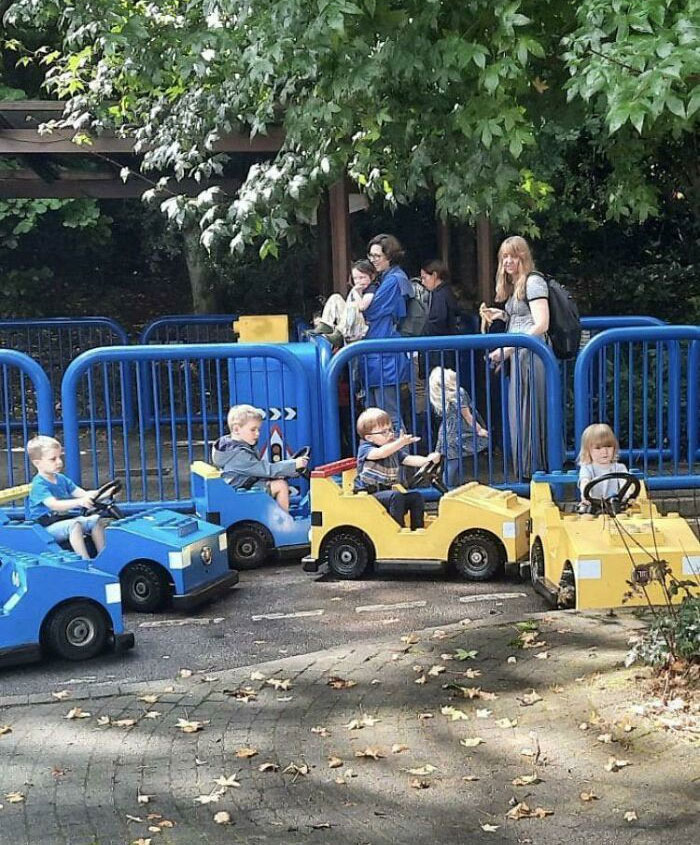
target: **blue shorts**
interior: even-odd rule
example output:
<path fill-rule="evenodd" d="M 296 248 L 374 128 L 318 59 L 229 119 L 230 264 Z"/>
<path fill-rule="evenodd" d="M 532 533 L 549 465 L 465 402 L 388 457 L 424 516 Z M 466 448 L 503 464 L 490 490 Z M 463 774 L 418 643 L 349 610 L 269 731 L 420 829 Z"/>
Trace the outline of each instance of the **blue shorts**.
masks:
<path fill-rule="evenodd" d="M 90 516 L 83 516 L 73 517 L 58 521 L 46 526 L 46 529 L 52 536 L 59 543 L 68 541 L 71 530 L 76 523 L 82 525 L 83 534 L 90 534 L 96 526 L 100 518 L 99 514 L 94 514 Z"/>

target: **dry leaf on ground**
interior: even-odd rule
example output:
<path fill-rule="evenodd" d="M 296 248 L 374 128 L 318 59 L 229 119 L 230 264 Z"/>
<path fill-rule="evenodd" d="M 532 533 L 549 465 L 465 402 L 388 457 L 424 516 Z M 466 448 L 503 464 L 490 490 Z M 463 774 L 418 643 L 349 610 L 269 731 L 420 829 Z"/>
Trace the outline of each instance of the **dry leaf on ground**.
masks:
<path fill-rule="evenodd" d="M 543 651 L 538 653 L 534 655 L 536 659 L 542 660 L 549 659 L 550 655 L 551 654 L 547 651 Z"/>
<path fill-rule="evenodd" d="M 480 677 L 482 673 L 480 669 L 467 669 L 461 674 L 468 679 L 474 679 Z"/>
<path fill-rule="evenodd" d="M 477 776 L 473 775 L 467 775 L 462 777 L 462 780 L 466 782 L 471 782 L 478 781 L 481 779 Z"/>
<path fill-rule="evenodd" d="M 295 779 L 300 776 L 306 776 L 309 772 L 309 767 L 306 763 L 299 765 L 291 761 L 290 763 L 283 771 L 284 774 L 292 774 Z"/>
<path fill-rule="evenodd" d="M 91 713 L 84 711 L 79 707 L 74 707 L 66 714 L 65 718 L 71 720 L 76 719 L 80 719 L 89 718 L 91 715 Z"/>
<path fill-rule="evenodd" d="M 631 810 L 624 813 L 623 817 L 625 821 L 630 822 L 638 820 L 638 817 L 635 811 Z"/>
<path fill-rule="evenodd" d="M 413 778 L 410 782 L 410 787 L 417 789 L 425 789 L 430 788 L 431 782 L 425 779 Z"/>
<path fill-rule="evenodd" d="M 218 811 L 213 817 L 215 823 L 221 825 L 226 825 L 231 823 L 231 817 L 229 813 L 225 811 Z"/>
<path fill-rule="evenodd" d="M 215 791 L 209 794 L 199 796 L 194 799 L 195 803 L 200 803 L 198 804 L 205 805 L 211 803 L 215 803 L 219 801 L 221 796 L 222 792 L 218 791 Z"/>
<path fill-rule="evenodd" d="M 255 756 L 259 753 L 257 749 L 246 747 L 242 747 L 244 748 L 237 749 L 235 753 L 235 757 L 242 759 L 249 759 Z"/>
<path fill-rule="evenodd" d="M 342 759 L 336 756 L 331 756 L 333 757 L 328 758 L 328 766 L 332 769 L 339 768 L 345 763 Z"/>
<path fill-rule="evenodd" d="M 392 753 L 401 753 L 405 751 L 409 750 L 409 746 L 402 744 L 393 744 L 391 750 Z"/>
<path fill-rule="evenodd" d="M 485 824 L 481 824 L 480 826 L 483 831 L 488 832 L 495 832 L 499 829 L 500 825 Z"/>
<path fill-rule="evenodd" d="M 349 730 L 358 730 L 367 727 L 372 727 L 382 719 L 367 715 L 363 715 L 358 719 L 353 719 L 344 726 Z"/>
<path fill-rule="evenodd" d="M 472 737 L 470 738 L 464 738 L 460 741 L 460 745 L 469 748 L 473 748 L 485 743 L 484 739 L 480 737 Z"/>
<path fill-rule="evenodd" d="M 155 694 L 145 694 L 137 699 L 145 703 L 151 704 L 156 703 L 159 699 L 159 695 Z"/>
<path fill-rule="evenodd" d="M 528 693 L 521 697 L 515 697 L 520 702 L 521 706 L 530 706 L 534 704 L 543 700 L 541 696 L 533 689 L 530 693 Z"/>
<path fill-rule="evenodd" d="M 14 804 L 21 803 L 25 801 L 25 795 L 18 791 L 5 793 L 5 797 L 9 803 Z"/>
<path fill-rule="evenodd" d="M 148 719 L 155 719 L 161 716 L 163 714 L 159 711 L 155 710 L 150 710 L 145 712 L 143 718 Z"/>
<path fill-rule="evenodd" d="M 250 680 L 257 681 L 261 681 L 266 679 L 266 676 L 261 672 L 256 670 L 252 672 L 250 676 Z"/>
<path fill-rule="evenodd" d="M 495 721 L 495 724 L 499 727 L 504 729 L 517 727 L 518 723 L 517 718 L 512 719 L 505 717 Z"/>
<path fill-rule="evenodd" d="M 530 775 L 526 775 L 517 777 L 512 780 L 512 785 L 520 787 L 525 786 L 532 785 L 540 783 L 540 778 L 535 774 Z"/>
<path fill-rule="evenodd" d="M 258 765 L 258 771 L 262 772 L 262 773 L 279 771 L 279 765 L 273 762 L 266 762 Z"/>
<path fill-rule="evenodd" d="M 0 736 L 3 736 L 12 732 L 12 728 L 8 725 L 0 725 Z"/>
<path fill-rule="evenodd" d="M 137 719 L 133 718 L 125 718 L 123 719 L 116 720 L 112 722 L 112 725 L 118 727 L 131 727 L 137 723 Z"/>
<path fill-rule="evenodd" d="M 446 671 L 446 667 L 442 665 L 433 665 L 428 672 L 428 675 L 433 676 L 438 676 Z"/>
<path fill-rule="evenodd" d="M 311 733 L 319 735 L 323 737 L 327 737 L 330 736 L 330 733 L 326 727 L 322 726 L 316 726 L 311 728 Z"/>
<path fill-rule="evenodd" d="M 625 767 L 631 765 L 630 761 L 626 760 L 618 759 L 612 756 L 610 756 L 607 763 L 604 767 L 606 771 L 612 772 L 616 772 Z"/>
<path fill-rule="evenodd" d="M 431 764 L 425 764 L 424 766 L 416 768 L 407 769 L 407 772 L 412 775 L 423 776 L 428 775 L 438 770 L 437 768 Z"/>
<path fill-rule="evenodd" d="M 553 815 L 554 811 L 540 807 L 531 808 L 524 802 L 518 802 L 511 810 L 506 813 L 506 818 L 514 820 L 519 820 L 525 818 L 537 818 L 541 819 L 547 817 L 545 816 Z"/>
<path fill-rule="evenodd" d="M 414 680 L 414 683 L 419 685 L 423 685 L 425 684 L 427 679 L 425 675 L 421 675 L 420 677 Z"/>
<path fill-rule="evenodd" d="M 353 687 L 357 685 L 357 682 L 353 680 L 347 680 L 337 676 L 333 676 L 328 680 L 327 685 L 334 689 L 345 689 Z"/>
<path fill-rule="evenodd" d="M 191 677 L 193 675 L 193 671 L 187 668 L 181 668 L 178 673 L 178 676 L 183 679 Z"/>
<path fill-rule="evenodd" d="M 599 798 L 592 790 L 590 791 L 582 791 L 580 794 L 580 799 L 585 802 L 590 802 Z"/>
<path fill-rule="evenodd" d="M 196 720 L 190 720 L 179 718 L 175 727 L 182 731 L 184 733 L 195 733 L 201 731 L 205 726 L 209 724 L 209 720 L 200 721 Z"/>
<path fill-rule="evenodd" d="M 285 691 L 291 688 L 291 679 L 283 679 L 271 678 L 266 680 L 266 684 L 271 686 L 277 690 L 283 690 Z"/>
<path fill-rule="evenodd" d="M 365 749 L 356 751 L 355 753 L 355 757 L 360 758 L 369 758 L 375 760 L 375 761 L 385 756 L 380 749 L 368 746 Z"/>
<path fill-rule="evenodd" d="M 213 781 L 219 786 L 224 788 L 231 787 L 237 788 L 241 786 L 240 782 L 237 780 L 237 776 L 235 774 L 230 776 L 222 775 L 220 776 Z"/>
<path fill-rule="evenodd" d="M 69 690 L 62 690 L 60 691 L 52 692 L 52 697 L 58 700 L 64 700 L 70 697 L 71 693 Z"/>
<path fill-rule="evenodd" d="M 493 712 L 489 709 L 483 708 L 476 710 L 476 718 L 485 719 L 489 718 Z"/>
<path fill-rule="evenodd" d="M 464 720 L 468 720 L 469 716 L 463 711 L 457 708 L 449 706 L 443 706 L 441 709 L 441 714 L 449 717 L 450 721 Z"/>

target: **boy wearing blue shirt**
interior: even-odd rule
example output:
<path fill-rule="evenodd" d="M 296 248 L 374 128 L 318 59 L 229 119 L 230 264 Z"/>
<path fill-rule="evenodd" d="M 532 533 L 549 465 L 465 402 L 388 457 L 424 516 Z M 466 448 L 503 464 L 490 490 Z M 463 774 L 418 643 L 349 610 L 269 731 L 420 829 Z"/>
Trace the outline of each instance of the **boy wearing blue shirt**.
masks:
<path fill-rule="evenodd" d="M 85 535 L 90 534 L 98 554 L 105 546 L 105 521 L 96 514 L 81 517 L 77 509 L 84 508 L 89 509 L 93 507 L 93 497 L 97 491 L 86 491 L 60 472 L 63 466 L 62 447 L 59 441 L 51 437 L 40 435 L 28 440 L 26 447 L 27 455 L 38 472 L 32 481 L 28 501 L 28 517 L 42 525 L 59 543 L 69 541 L 73 550 L 86 560 L 90 558 L 85 542 Z"/>
<path fill-rule="evenodd" d="M 404 433 L 396 436 L 389 413 L 379 408 L 367 408 L 357 419 L 357 432 L 361 439 L 357 454 L 357 473 L 354 486 L 355 492 L 365 491 L 375 496 L 384 506 L 395 521 L 403 528 L 406 512 L 410 513 L 411 530 L 424 527 L 424 503 L 422 495 L 416 491 L 404 491 L 393 489 L 400 481 L 401 466 L 420 467 L 429 462 L 440 460 L 440 454 L 434 451 L 427 456 L 411 455 L 406 447 L 410 444 L 419 441 L 420 437 Z"/>

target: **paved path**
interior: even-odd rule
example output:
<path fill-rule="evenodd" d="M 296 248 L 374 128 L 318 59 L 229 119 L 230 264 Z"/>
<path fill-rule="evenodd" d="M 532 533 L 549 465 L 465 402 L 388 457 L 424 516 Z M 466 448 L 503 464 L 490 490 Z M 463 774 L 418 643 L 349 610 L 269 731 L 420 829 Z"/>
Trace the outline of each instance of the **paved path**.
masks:
<path fill-rule="evenodd" d="M 0 701 L 1 760 L 0 781 L 0 838 L 3 843 L 39 845 L 121 845 L 125 843 L 329 843 L 347 845 L 391 843 L 617 843 L 685 845 L 697 841 L 698 781 L 697 716 L 682 698 L 666 708 L 654 704 L 645 671 L 620 667 L 635 620 L 569 612 L 536 616 L 533 626 L 469 624 L 281 659 L 256 666 L 109 688 L 73 687 L 63 701 L 44 693 L 25 703 Z M 544 818 L 506 819 L 507 812 L 523 801 L 534 812 L 554 811 Z M 216 824 L 216 813 L 227 813 L 231 824 Z"/>

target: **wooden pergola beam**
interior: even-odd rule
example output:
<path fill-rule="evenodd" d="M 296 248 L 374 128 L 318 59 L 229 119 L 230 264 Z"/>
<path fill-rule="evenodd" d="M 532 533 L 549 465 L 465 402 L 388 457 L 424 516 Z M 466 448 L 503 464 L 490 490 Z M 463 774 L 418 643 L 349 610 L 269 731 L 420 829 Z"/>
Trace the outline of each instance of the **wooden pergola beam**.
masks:
<path fill-rule="evenodd" d="M 118 176 L 107 173 L 75 173 L 66 178 L 59 178 L 50 182 L 40 178 L 30 171 L 9 171 L 7 176 L 0 176 L 0 198 L 14 198 L 43 199 L 56 198 L 60 199 L 81 198 L 103 199 L 138 198 L 151 187 L 151 183 L 137 177 L 128 179 L 125 184 Z M 197 182 L 192 179 L 184 179 L 179 182 L 172 180 L 169 192 L 195 196 L 207 188 L 215 185 L 230 195 L 235 195 L 241 184 L 240 179 L 223 178 L 208 182 Z M 162 191 L 161 195 L 165 196 L 169 191 Z"/>

